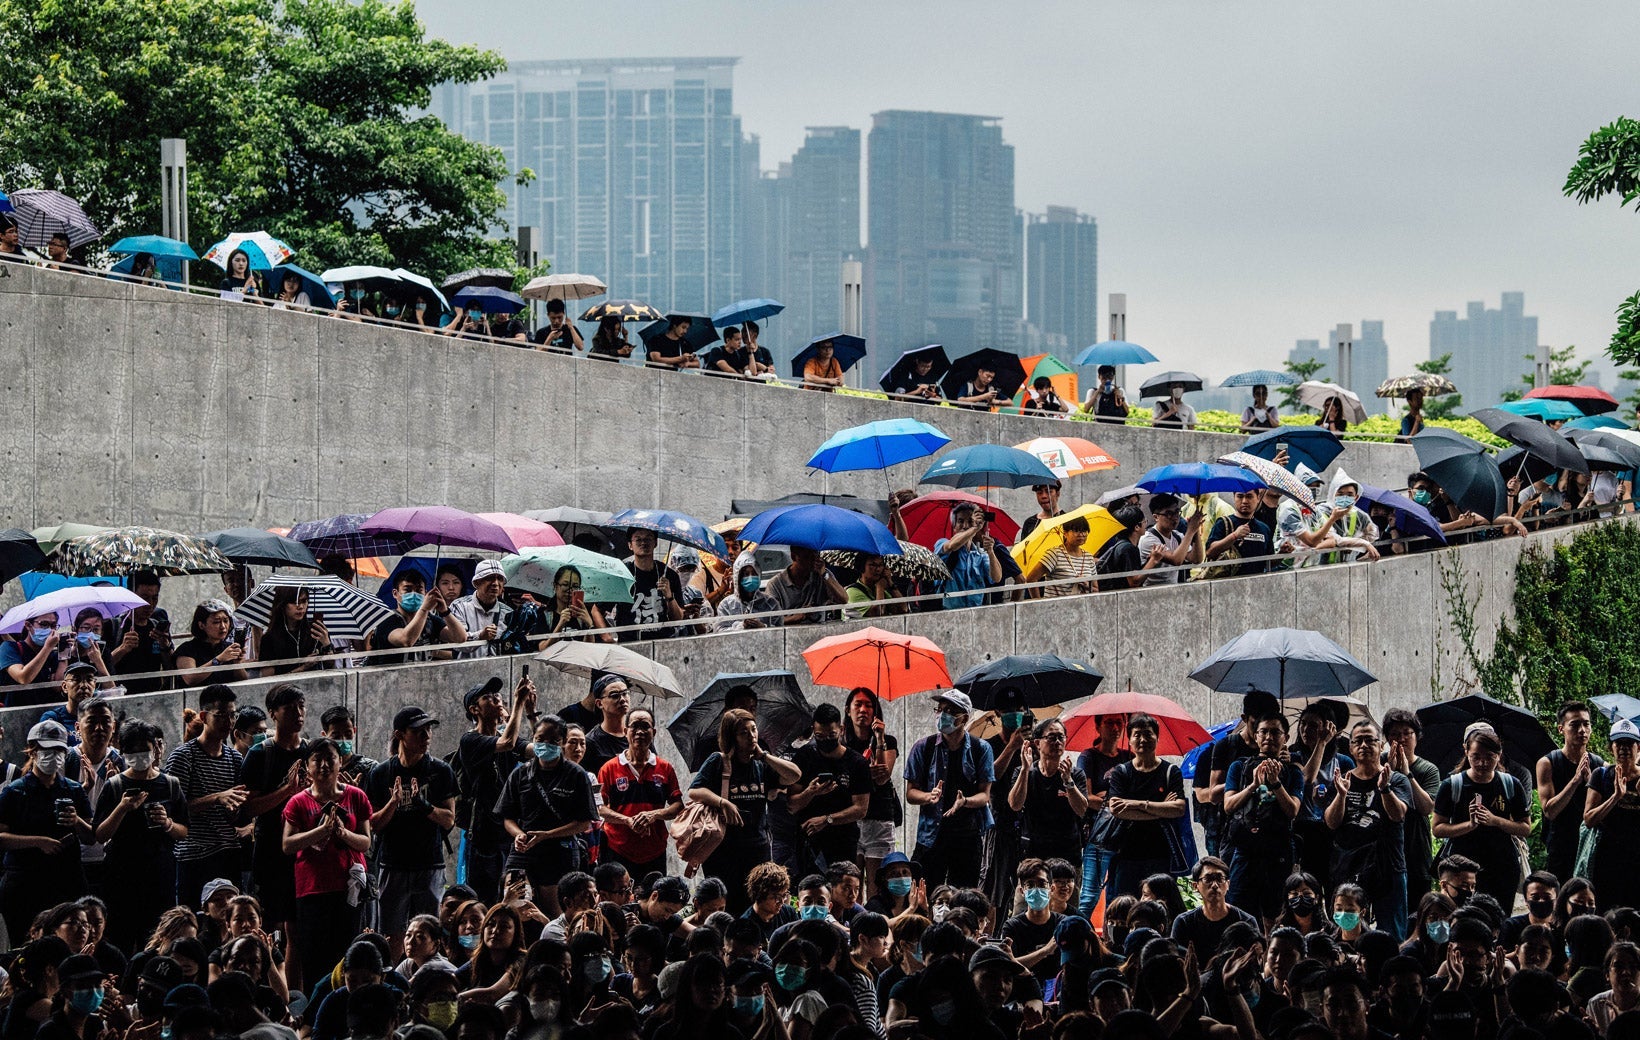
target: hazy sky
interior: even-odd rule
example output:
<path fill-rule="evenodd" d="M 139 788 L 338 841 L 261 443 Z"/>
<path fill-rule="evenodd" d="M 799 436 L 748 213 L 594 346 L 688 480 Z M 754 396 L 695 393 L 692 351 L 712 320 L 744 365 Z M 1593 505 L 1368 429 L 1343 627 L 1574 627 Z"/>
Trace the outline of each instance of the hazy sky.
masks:
<path fill-rule="evenodd" d="M 433 35 L 493 48 L 512 59 L 736 55 L 735 96 L 746 132 L 760 135 L 765 169 L 791 156 L 809 125 L 869 126 L 872 113 L 893 107 L 997 115 L 1016 154 L 1016 202 L 1029 212 L 1062 203 L 1096 215 L 1100 230 L 1099 293 L 1129 293 L 1129 334 L 1167 362 L 1212 377 L 1281 361 L 1296 338 L 1318 338 L 1340 321 L 1385 320 L 1393 374 L 1426 356 L 1431 313 L 1520 289 L 1546 343 L 1603 351 L 1617 303 L 1640 286 L 1640 216 L 1609 203 L 1580 207 L 1560 194 L 1565 175 L 1587 133 L 1621 115 L 1640 116 L 1640 6 L 1632 3 L 1383 2 L 1357 4 L 1142 0 L 1129 3 L 852 0 L 619 0 L 573 5 L 527 0 L 419 0 L 418 8 Z"/>

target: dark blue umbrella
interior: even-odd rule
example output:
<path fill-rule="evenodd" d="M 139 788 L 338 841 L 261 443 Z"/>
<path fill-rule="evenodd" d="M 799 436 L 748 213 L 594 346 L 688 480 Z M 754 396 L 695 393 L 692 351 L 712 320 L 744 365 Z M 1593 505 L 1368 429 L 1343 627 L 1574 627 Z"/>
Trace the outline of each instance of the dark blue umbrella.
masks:
<path fill-rule="evenodd" d="M 801 351 L 791 359 L 791 373 L 794 378 L 802 378 L 805 362 L 817 356 L 819 347 L 829 341 L 834 347 L 834 356 L 842 370 L 846 371 L 866 356 L 866 343 L 862 338 L 837 332 L 833 332 L 814 339 Z"/>
<path fill-rule="evenodd" d="M 1408 535 L 1426 536 L 1438 544 L 1444 545 L 1448 542 L 1436 518 L 1425 508 L 1403 494 L 1361 483 L 1357 496 L 1359 501 L 1391 508 L 1394 512 L 1394 522 L 1397 529 Z"/>
<path fill-rule="evenodd" d="M 1273 462 L 1280 444 L 1286 445 L 1289 458 L 1286 467 L 1294 472 L 1300 462 L 1319 473 L 1324 471 L 1345 449 L 1334 431 L 1318 426 L 1285 426 L 1249 437 L 1240 450 Z"/>
<path fill-rule="evenodd" d="M 1260 689 L 1282 697 L 1341 696 L 1377 681 L 1364 666 L 1334 641 L 1314 631 L 1286 628 L 1250 630 L 1224 644 L 1190 674 L 1190 678 L 1215 691 L 1241 693 Z"/>
<path fill-rule="evenodd" d="M 13 212 L 14 208 L 8 195 L 0 190 L 0 213 L 6 213 Z"/>
<path fill-rule="evenodd" d="M 471 286 L 460 291 L 452 299 L 453 306 L 470 311 L 477 310 L 487 314 L 513 314 L 522 310 L 526 304 L 521 296 L 510 291 L 489 286 Z"/>
<path fill-rule="evenodd" d="M 285 264 L 272 268 L 269 275 L 269 292 L 275 295 L 282 291 L 283 279 L 287 274 L 294 275 L 300 280 L 301 285 L 300 292 L 306 293 L 312 306 L 322 309 L 334 308 L 337 301 L 327 285 L 319 276 L 293 264 Z"/>
<path fill-rule="evenodd" d="M 1011 655 L 972 668 L 956 679 L 952 686 L 969 694 L 977 710 L 993 710 L 998 708 L 1000 694 L 1006 690 L 1019 691 L 1025 707 L 1044 707 L 1094 695 L 1104 675 L 1088 663 L 1048 653 L 1031 655 Z"/>
<path fill-rule="evenodd" d="M 896 387 L 918 380 L 933 385 L 937 384 L 952 364 L 941 344 L 930 344 L 905 351 L 880 377 L 879 384 L 885 391 L 893 392 Z M 933 366 L 927 375 L 919 377 L 915 375 L 914 365 L 918 358 L 932 359 Z"/>
<path fill-rule="evenodd" d="M 655 341 L 664 337 L 674 321 L 689 319 L 690 325 L 682 340 L 683 351 L 690 353 L 701 353 L 711 344 L 719 339 L 719 333 L 709 317 L 698 315 L 667 314 L 664 318 L 643 327 L 638 333 L 648 352 L 657 352 Z"/>
<path fill-rule="evenodd" d="M 729 556 L 725 539 L 705 523 L 684 513 L 666 510 L 628 509 L 611 516 L 607 523 L 608 528 L 631 530 L 636 529 L 649 530 L 670 541 L 690 546 L 727 561 Z"/>
<path fill-rule="evenodd" d="M 1186 753 L 1181 762 L 1180 769 L 1184 778 L 1193 780 L 1200 761 L 1204 755 L 1210 754 L 1213 742 L 1196 746 Z M 1241 723 L 1239 719 L 1233 719 L 1208 728 L 1208 732 L 1215 742 L 1228 734 Z"/>
<path fill-rule="evenodd" d="M 1505 480 L 1497 462 L 1484 445 L 1453 430 L 1443 427 L 1430 427 L 1410 438 L 1421 469 L 1463 510 L 1476 513 L 1489 520 L 1507 511 L 1509 499 Z"/>
<path fill-rule="evenodd" d="M 884 469 L 895 464 L 931 455 L 950 442 L 950 438 L 929 424 L 909 418 L 876 421 L 840 431 L 827 440 L 808 461 L 807 466 L 830 473 L 858 470 Z"/>
<path fill-rule="evenodd" d="M 1214 493 L 1258 490 L 1266 487 L 1266 482 L 1244 467 L 1209 463 L 1182 463 L 1157 467 L 1149 471 L 1137 482 L 1137 486 L 1153 494 L 1167 494 L 1192 496 Z"/>
<path fill-rule="evenodd" d="M 741 300 L 720 309 L 712 315 L 713 324 L 720 328 L 761 320 L 779 313 L 784 310 L 784 305 L 772 299 L 758 298 Z"/>
<path fill-rule="evenodd" d="M 738 536 L 742 542 L 803 547 L 818 551 L 844 549 L 886 556 L 902 554 L 900 544 L 884 524 L 868 516 L 835 506 L 819 504 L 776 508 L 759 513 L 746 524 Z"/>
<path fill-rule="evenodd" d="M 748 685 L 756 694 L 756 716 L 761 743 L 779 755 L 787 750 L 794 741 L 812 732 L 814 706 L 806 700 L 796 676 L 786 669 L 752 673 L 719 673 L 690 702 L 667 721 L 666 725 L 681 758 L 692 771 L 697 770 L 707 757 L 717 749 L 717 737 L 729 690 Z"/>
<path fill-rule="evenodd" d="M 410 535 L 398 532 L 364 533 L 359 528 L 375 514 L 343 514 L 332 517 L 300 523 L 291 529 L 289 536 L 305 545 L 318 557 L 335 554 L 352 559 L 376 556 L 401 556 L 419 543 Z"/>
<path fill-rule="evenodd" d="M 1096 344 L 1085 349 L 1075 359 L 1076 365 L 1118 365 L 1155 363 L 1158 359 L 1149 350 L 1135 343 L 1124 341 L 1109 340 Z"/>
<path fill-rule="evenodd" d="M 963 447 L 947 453 L 930 466 L 920 478 L 919 483 L 940 484 L 955 487 L 992 487 L 1015 488 L 1057 483 L 1058 479 L 1038 457 L 1020 449 L 996 445 L 983 444 Z"/>
<path fill-rule="evenodd" d="M 432 589 L 436 581 L 437 570 L 451 568 L 459 573 L 463 582 L 462 595 L 472 592 L 472 579 L 479 561 L 471 558 L 423 556 L 407 556 L 402 558 L 378 588 L 376 598 L 390 608 L 396 609 L 397 605 L 394 589 L 400 577 L 406 574 L 413 574 L 421 577 L 425 589 Z"/>

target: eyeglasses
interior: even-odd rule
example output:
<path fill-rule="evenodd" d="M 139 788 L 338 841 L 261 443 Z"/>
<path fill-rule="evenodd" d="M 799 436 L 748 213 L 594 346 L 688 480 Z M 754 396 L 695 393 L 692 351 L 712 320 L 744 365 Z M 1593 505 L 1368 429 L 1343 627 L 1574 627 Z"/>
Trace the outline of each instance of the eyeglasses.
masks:
<path fill-rule="evenodd" d="M 1162 517 L 1177 518 L 1181 516 L 1181 511 L 1177 509 L 1170 509 L 1168 510 L 1156 511 L 1152 513 L 1152 517 Z"/>
<path fill-rule="evenodd" d="M 1226 875 L 1218 873 L 1203 874 L 1199 880 L 1201 884 L 1208 885 L 1227 884 L 1228 880 Z"/>
<path fill-rule="evenodd" d="M 1351 737 L 1349 742 L 1351 746 L 1375 746 L 1378 742 L 1378 738 L 1374 736 L 1366 735 Z"/>
<path fill-rule="evenodd" d="M 1038 738 L 1047 743 L 1064 743 L 1066 739 L 1065 735 L 1058 733 L 1050 733 Z"/>

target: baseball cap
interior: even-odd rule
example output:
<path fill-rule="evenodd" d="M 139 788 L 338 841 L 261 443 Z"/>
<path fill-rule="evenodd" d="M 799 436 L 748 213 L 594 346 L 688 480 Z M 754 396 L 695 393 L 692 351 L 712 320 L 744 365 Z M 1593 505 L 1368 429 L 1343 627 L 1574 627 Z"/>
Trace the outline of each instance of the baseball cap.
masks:
<path fill-rule="evenodd" d="M 1609 741 L 1613 743 L 1623 740 L 1640 742 L 1640 726 L 1630 719 L 1619 719 L 1611 724 L 1609 736 Z"/>
<path fill-rule="evenodd" d="M 105 978 L 107 974 L 93 957 L 85 954 L 75 954 L 62 961 L 58 967 L 59 980 L 66 983 L 86 982 Z"/>
<path fill-rule="evenodd" d="M 943 704 L 948 705 L 954 709 L 960 714 L 972 714 L 973 710 L 972 700 L 965 694 L 956 690 L 937 691 L 932 697 L 936 705 Z"/>
<path fill-rule="evenodd" d="M 1483 743 L 1498 751 L 1502 751 L 1502 742 L 1494 727 L 1490 723 L 1483 720 L 1471 723 L 1464 729 L 1463 742 L 1466 746 L 1472 737 L 1480 737 Z"/>
<path fill-rule="evenodd" d="M 494 560 L 483 560 L 476 566 L 472 580 L 475 584 L 480 581 L 492 577 L 500 577 L 505 579 L 505 572 L 501 564 Z"/>
<path fill-rule="evenodd" d="M 65 674 L 70 676 L 85 675 L 96 675 L 96 670 L 94 666 L 88 662 L 82 661 L 76 661 L 68 666 Z"/>
<path fill-rule="evenodd" d="M 232 896 L 236 896 L 240 894 L 239 890 L 235 884 L 227 879 L 219 878 L 207 881 L 203 887 L 200 902 L 202 907 L 210 902 L 213 897 L 218 893 L 225 890 Z"/>
<path fill-rule="evenodd" d="M 45 748 L 62 748 L 66 750 L 68 733 L 64 726 L 54 720 L 47 719 L 36 723 L 27 733 L 27 742 Z"/>
<path fill-rule="evenodd" d="M 194 1006 L 209 1007 L 209 997 L 205 988 L 191 982 L 173 987 L 168 993 L 163 1006 L 165 1010 L 172 1011 Z"/>
<path fill-rule="evenodd" d="M 393 725 L 394 731 L 416 729 L 438 724 L 438 719 L 430 715 L 423 709 L 419 707 L 411 706 L 399 710 L 394 716 Z"/>
<path fill-rule="evenodd" d="M 463 699 L 464 708 L 470 710 L 479 698 L 486 695 L 498 693 L 502 689 L 503 681 L 499 676 L 491 676 L 487 681 L 470 687 L 465 693 Z"/>
<path fill-rule="evenodd" d="M 971 956 L 967 968 L 971 972 L 990 966 L 999 966 L 1018 974 L 1030 971 L 998 946 L 986 945 L 981 947 Z"/>
<path fill-rule="evenodd" d="M 183 974 L 177 962 L 168 956 L 157 955 L 145 962 L 140 975 L 141 981 L 149 983 L 167 992 L 183 981 Z"/>

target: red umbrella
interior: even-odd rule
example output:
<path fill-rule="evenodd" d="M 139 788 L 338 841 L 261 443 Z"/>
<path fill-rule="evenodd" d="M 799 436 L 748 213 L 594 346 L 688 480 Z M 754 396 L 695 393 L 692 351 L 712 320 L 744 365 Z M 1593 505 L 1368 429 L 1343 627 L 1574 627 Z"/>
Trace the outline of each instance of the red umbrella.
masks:
<path fill-rule="evenodd" d="M 900 512 L 908 533 L 908 540 L 932 550 L 939 539 L 951 537 L 952 531 L 950 512 L 952 507 L 961 502 L 971 503 L 994 513 L 995 519 L 991 526 L 992 533 L 1002 545 L 1012 545 L 1019 536 L 1019 525 L 1009 515 L 980 496 L 966 492 L 953 490 L 934 492 L 916 498 L 901 507 Z"/>
<path fill-rule="evenodd" d="M 1067 731 L 1067 750 L 1079 752 L 1093 747 L 1098 741 L 1096 718 L 1100 716 L 1145 713 L 1157 719 L 1160 728 L 1157 756 L 1181 756 L 1193 748 L 1211 742 L 1212 738 L 1205 728 L 1177 703 L 1160 695 L 1128 691 L 1101 694 L 1091 698 L 1071 711 L 1059 716 Z M 1126 748 L 1127 743 L 1125 730 L 1120 747 Z"/>
<path fill-rule="evenodd" d="M 929 639 L 867 627 L 858 631 L 820 639 L 802 652 L 816 684 L 850 689 L 863 686 L 873 690 L 883 701 L 952 686 L 943 651 Z"/>
<path fill-rule="evenodd" d="M 1601 414 L 1617 410 L 1621 403 L 1611 395 L 1597 387 L 1582 385 L 1552 385 L 1531 390 L 1522 395 L 1527 398 L 1560 400 L 1572 403 L 1587 415 Z"/>

